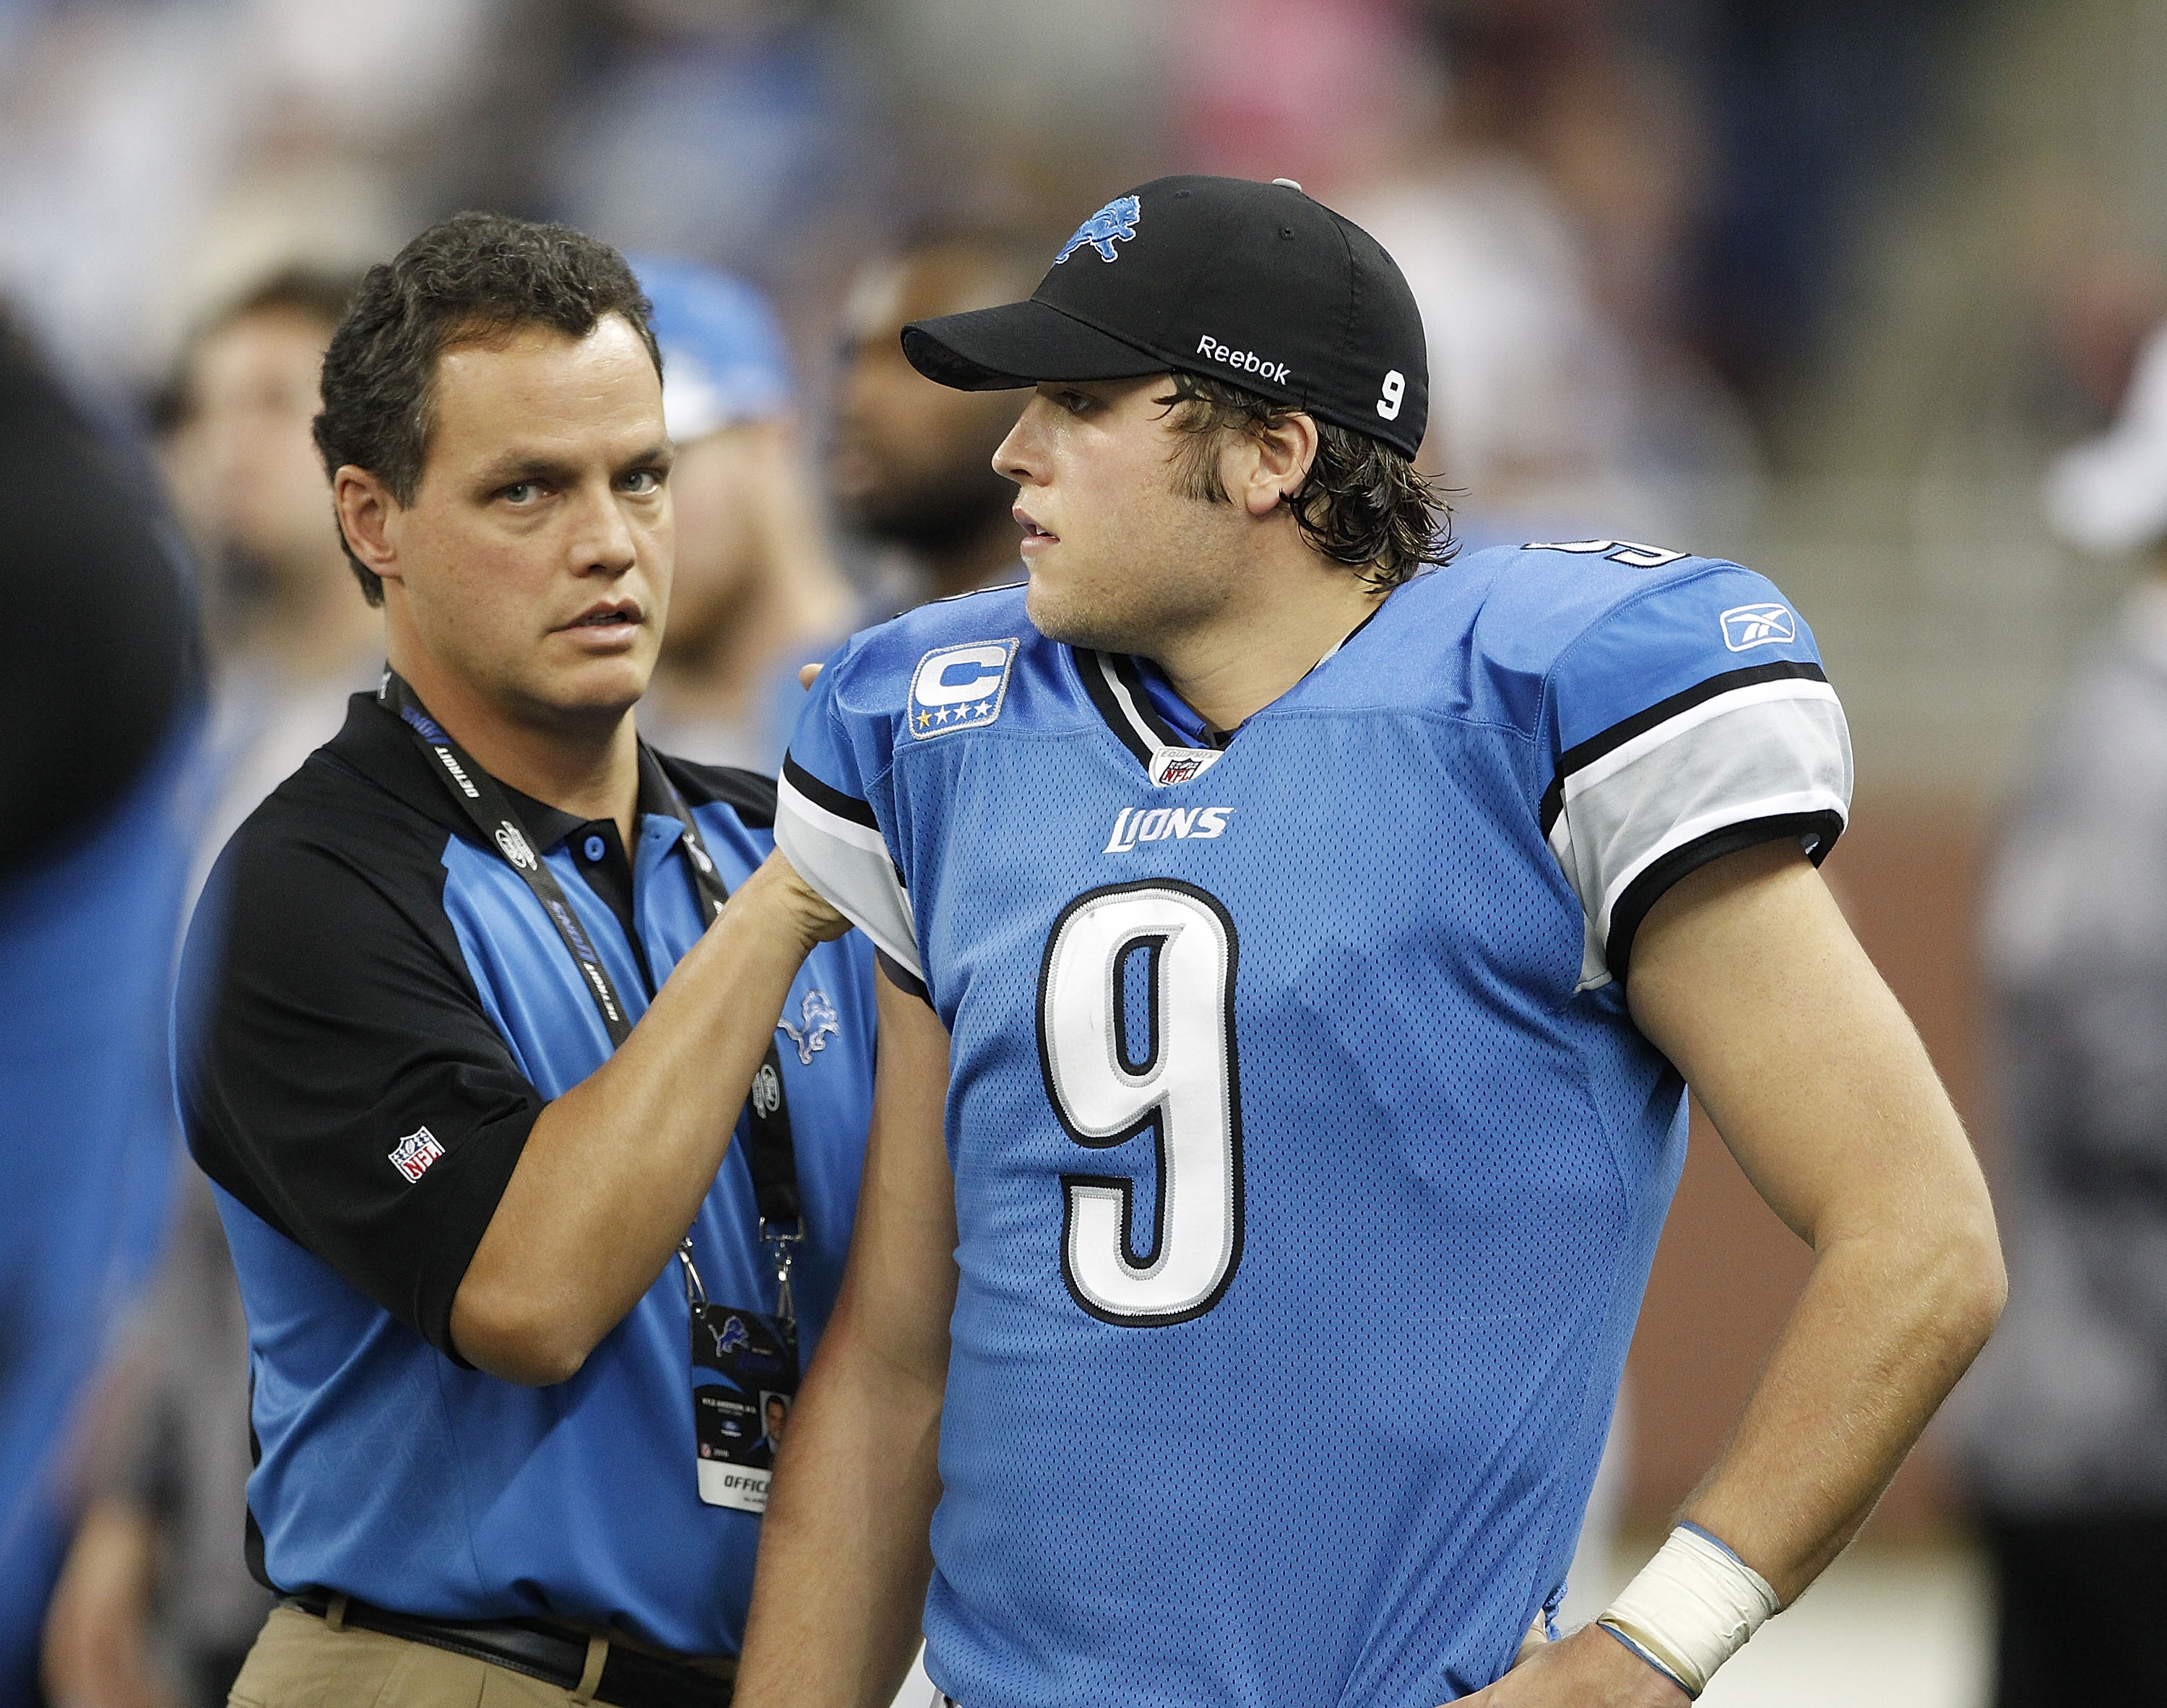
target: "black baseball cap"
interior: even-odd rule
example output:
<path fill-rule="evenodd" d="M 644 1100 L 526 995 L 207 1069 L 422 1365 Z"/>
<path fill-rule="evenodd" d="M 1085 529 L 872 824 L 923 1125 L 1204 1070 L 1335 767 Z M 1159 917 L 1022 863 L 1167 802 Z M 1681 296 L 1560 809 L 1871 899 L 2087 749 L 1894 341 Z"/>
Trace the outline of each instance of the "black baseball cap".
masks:
<path fill-rule="evenodd" d="M 1181 370 L 1228 382 L 1390 445 L 1411 458 L 1417 453 L 1427 421 L 1428 361 L 1420 314 L 1400 269 L 1373 237 L 1284 179 L 1268 183 L 1217 177 L 1176 176 L 1153 180 L 1105 205 L 1069 239 L 1029 300 L 909 323 L 901 335 L 907 359 L 930 380 L 964 390 L 1015 389 L 1048 380 L 1114 379 Z"/>

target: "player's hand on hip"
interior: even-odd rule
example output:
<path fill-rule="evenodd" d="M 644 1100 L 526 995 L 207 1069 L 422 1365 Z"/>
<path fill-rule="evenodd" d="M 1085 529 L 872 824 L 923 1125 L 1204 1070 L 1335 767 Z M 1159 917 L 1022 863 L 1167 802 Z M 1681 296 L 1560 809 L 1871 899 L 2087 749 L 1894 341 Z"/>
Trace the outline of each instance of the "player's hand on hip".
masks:
<path fill-rule="evenodd" d="M 1461 1700 L 1455 1708 L 1683 1708 L 1692 1700 L 1676 1684 L 1650 1667 L 1605 1631 L 1591 1626 L 1555 1643 L 1524 1643 L 1513 1668 L 1496 1683 Z"/>

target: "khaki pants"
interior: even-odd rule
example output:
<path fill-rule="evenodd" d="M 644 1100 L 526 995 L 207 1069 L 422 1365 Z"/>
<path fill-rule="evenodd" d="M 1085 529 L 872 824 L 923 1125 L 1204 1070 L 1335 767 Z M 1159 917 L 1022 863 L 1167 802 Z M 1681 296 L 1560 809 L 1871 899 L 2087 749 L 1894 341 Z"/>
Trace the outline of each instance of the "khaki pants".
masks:
<path fill-rule="evenodd" d="M 231 1708 L 562 1708 L 579 1699 L 562 1688 L 509 1669 L 407 1640 L 351 1627 L 334 1632 L 323 1620 L 283 1605 L 272 1610 L 228 1698 Z"/>

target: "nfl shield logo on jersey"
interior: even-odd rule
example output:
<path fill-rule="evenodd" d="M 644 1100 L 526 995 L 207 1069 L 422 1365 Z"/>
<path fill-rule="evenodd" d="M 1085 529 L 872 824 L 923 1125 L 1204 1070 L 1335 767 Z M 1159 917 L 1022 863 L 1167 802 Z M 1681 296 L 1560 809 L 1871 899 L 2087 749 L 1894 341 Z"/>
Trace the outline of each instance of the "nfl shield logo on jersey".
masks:
<path fill-rule="evenodd" d="M 1171 786 L 1193 780 L 1211 767 L 1221 756 L 1221 751 L 1214 749 L 1160 748 L 1154 754 L 1149 766 L 1149 778 L 1155 786 Z"/>
<path fill-rule="evenodd" d="M 1732 652 L 1741 652 L 1763 644 L 1788 643 L 1796 639 L 1796 622 L 1793 613 L 1783 604 L 1762 603 L 1733 608 L 1719 615 L 1726 648 Z"/>
<path fill-rule="evenodd" d="M 909 731 L 915 739 L 926 739 L 958 729 L 987 726 L 999 717 L 1018 640 L 1012 637 L 935 649 L 923 657 L 913 677 L 907 707 Z"/>

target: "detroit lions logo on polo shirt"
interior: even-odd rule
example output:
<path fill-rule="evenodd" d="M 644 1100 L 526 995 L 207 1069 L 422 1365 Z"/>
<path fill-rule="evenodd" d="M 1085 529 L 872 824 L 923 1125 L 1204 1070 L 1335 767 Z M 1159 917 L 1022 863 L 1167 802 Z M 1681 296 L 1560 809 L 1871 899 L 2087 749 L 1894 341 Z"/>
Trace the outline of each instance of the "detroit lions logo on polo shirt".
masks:
<path fill-rule="evenodd" d="M 999 717 L 1019 640 L 1011 637 L 939 648 L 925 654 L 914 674 L 907 706 L 907 722 L 913 738 L 925 739 L 959 729 L 987 726 Z"/>
<path fill-rule="evenodd" d="M 1112 263 L 1120 258 L 1115 244 L 1133 239 L 1142 214 L 1139 198 L 1129 194 L 1105 205 L 1082 225 L 1057 254 L 1054 265 L 1062 265 L 1076 251 L 1088 244 L 1094 247 L 1103 260 Z"/>

